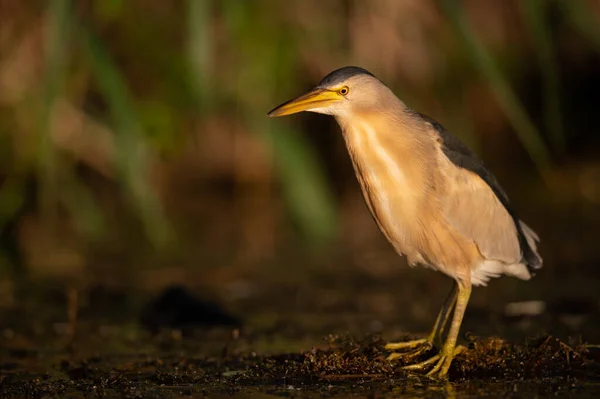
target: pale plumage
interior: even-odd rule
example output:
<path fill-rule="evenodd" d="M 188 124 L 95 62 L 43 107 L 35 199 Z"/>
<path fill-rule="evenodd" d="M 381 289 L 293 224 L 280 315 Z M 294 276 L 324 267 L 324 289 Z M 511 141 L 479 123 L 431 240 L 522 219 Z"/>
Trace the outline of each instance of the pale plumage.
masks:
<path fill-rule="evenodd" d="M 341 127 L 350 156 L 367 205 L 380 229 L 398 253 L 407 256 L 410 265 L 419 264 L 436 269 L 454 278 L 457 284 L 439 315 L 432 333 L 428 339 L 413 342 L 387 345 L 389 349 L 400 349 L 430 342 L 443 331 L 451 310 L 454 306 L 452 325 L 441 353 L 428 361 L 408 367 L 421 368 L 437 362 L 430 374 L 446 375 L 455 351 L 457 335 L 470 294 L 471 285 L 486 285 L 489 279 L 505 274 L 527 279 L 543 264 L 535 246 L 539 239 L 535 232 L 518 219 L 510 207 L 507 196 L 494 177 L 478 157 L 434 120 L 411 110 L 387 87 L 370 73 L 358 67 L 346 67 L 331 73 L 311 92 L 283 104 L 270 112 L 271 117 L 303 111 L 309 111 L 333 115 Z M 394 353 L 390 358 L 401 356 Z"/>
<path fill-rule="evenodd" d="M 489 279 L 505 273 L 525 279 L 531 277 L 526 263 L 522 263 L 524 251 L 535 251 L 535 247 L 522 248 L 514 218 L 487 183 L 477 174 L 453 162 L 442 149 L 444 142 L 433 124 L 419 115 L 406 110 L 399 111 L 416 120 L 399 125 L 380 111 L 374 114 L 356 113 L 348 120 L 338 117 L 366 202 L 382 232 L 398 252 L 407 256 L 411 264 L 418 263 L 433 267 L 456 278 L 466 279 L 468 273 L 474 285 L 485 285 Z M 476 161 L 473 154 L 463 153 L 463 157 L 470 156 L 472 161 Z M 528 233 L 531 242 L 536 237 Z"/>

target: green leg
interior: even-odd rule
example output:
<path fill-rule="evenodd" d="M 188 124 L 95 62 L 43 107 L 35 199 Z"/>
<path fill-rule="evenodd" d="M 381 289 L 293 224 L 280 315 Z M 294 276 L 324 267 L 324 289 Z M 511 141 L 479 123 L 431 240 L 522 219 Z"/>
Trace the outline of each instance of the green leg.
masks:
<path fill-rule="evenodd" d="M 432 377 L 445 378 L 454 356 L 465 348 L 463 347 L 456 347 L 456 343 L 464 315 L 471 293 L 471 287 L 470 283 L 466 284 L 460 281 L 457 286 L 458 288 L 458 293 L 452 321 L 446 341 L 440 353 L 424 362 L 404 367 L 405 369 L 412 370 L 421 370 L 434 363 L 436 364 L 427 375 Z"/>
<path fill-rule="evenodd" d="M 401 350 L 419 348 L 414 351 L 399 353 L 392 353 L 388 358 L 388 360 L 392 360 L 403 357 L 413 357 L 431 348 L 434 342 L 439 338 L 440 340 L 446 325 L 449 318 L 449 315 L 456 302 L 458 290 L 457 289 L 457 285 L 453 285 L 453 287 L 439 312 L 430 335 L 426 338 L 404 342 L 392 343 L 388 343 L 384 348 L 388 350 Z"/>
<path fill-rule="evenodd" d="M 450 315 L 456 303 L 458 294 L 458 285 L 454 284 L 437 317 L 435 322 L 434 327 L 428 339 L 432 342 L 439 340 L 440 344 L 443 337 L 442 337 Z"/>

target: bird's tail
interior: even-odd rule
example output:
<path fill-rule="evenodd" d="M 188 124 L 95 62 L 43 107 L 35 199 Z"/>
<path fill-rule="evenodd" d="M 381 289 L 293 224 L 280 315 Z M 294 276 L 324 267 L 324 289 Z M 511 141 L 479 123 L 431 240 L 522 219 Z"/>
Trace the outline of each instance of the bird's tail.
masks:
<path fill-rule="evenodd" d="M 528 253 L 524 253 L 524 257 L 527 262 L 527 267 L 534 270 L 541 269 L 543 261 L 541 257 L 537 251 L 537 245 L 540 241 L 539 236 L 527 225 L 523 221 L 519 221 L 521 229 L 528 245 L 530 251 L 525 251 Z"/>

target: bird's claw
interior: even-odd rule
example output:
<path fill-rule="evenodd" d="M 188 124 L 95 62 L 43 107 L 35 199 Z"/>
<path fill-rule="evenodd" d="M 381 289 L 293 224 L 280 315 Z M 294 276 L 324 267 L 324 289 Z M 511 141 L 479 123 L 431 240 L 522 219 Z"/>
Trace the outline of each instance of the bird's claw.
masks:
<path fill-rule="evenodd" d="M 389 343 L 385 345 L 385 350 L 397 350 L 414 349 L 414 350 L 403 352 L 394 352 L 388 356 L 387 360 L 390 361 L 400 358 L 406 359 L 410 359 L 415 357 L 429 350 L 433 347 L 431 340 L 424 338 L 422 339 L 410 341 L 394 343 Z"/>
<path fill-rule="evenodd" d="M 385 350 L 394 350 L 411 349 L 422 345 L 426 345 L 430 346 L 432 345 L 429 339 L 425 338 L 414 340 L 402 342 L 389 343 L 385 345 Z"/>
<path fill-rule="evenodd" d="M 454 357 L 467 349 L 463 346 L 457 346 L 449 353 L 444 353 L 445 351 L 430 358 L 422 362 L 402 367 L 404 370 L 415 371 L 421 371 L 426 369 L 432 364 L 436 363 L 431 370 L 425 376 L 436 379 L 443 379 L 447 377 L 447 374 Z"/>

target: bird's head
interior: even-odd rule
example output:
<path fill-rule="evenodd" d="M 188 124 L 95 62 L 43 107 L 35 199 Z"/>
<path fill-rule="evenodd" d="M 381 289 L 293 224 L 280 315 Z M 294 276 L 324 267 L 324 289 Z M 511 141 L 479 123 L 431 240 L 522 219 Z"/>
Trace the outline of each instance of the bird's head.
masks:
<path fill-rule="evenodd" d="M 273 117 L 282 116 L 306 111 L 343 117 L 359 110 L 371 109 L 379 107 L 383 101 L 389 99 L 390 93 L 392 98 L 396 99 L 388 88 L 372 74 L 363 68 L 349 66 L 335 70 L 325 77 L 315 88 L 304 94 L 280 105 L 269 112 L 268 116 Z"/>

